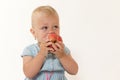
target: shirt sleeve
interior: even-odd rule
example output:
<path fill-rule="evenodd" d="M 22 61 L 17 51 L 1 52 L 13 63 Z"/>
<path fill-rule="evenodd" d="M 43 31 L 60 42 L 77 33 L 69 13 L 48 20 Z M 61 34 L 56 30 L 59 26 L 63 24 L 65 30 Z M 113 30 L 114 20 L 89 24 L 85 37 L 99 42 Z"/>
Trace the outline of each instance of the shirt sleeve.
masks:
<path fill-rule="evenodd" d="M 30 46 L 29 46 L 25 48 L 24 47 L 21 57 L 26 56 L 34 56 L 32 50 Z"/>
<path fill-rule="evenodd" d="M 70 52 L 69 47 L 68 49 L 65 45 L 65 52 L 67 55 L 71 53 Z"/>
<path fill-rule="evenodd" d="M 32 56 L 32 57 L 36 56 L 39 50 L 37 46 L 33 45 L 29 45 L 31 46 L 27 46 L 25 49 L 24 47 L 21 57 L 26 56 Z M 67 55 L 70 54 L 70 50 L 65 46 L 64 51 L 65 49 L 65 52 Z"/>

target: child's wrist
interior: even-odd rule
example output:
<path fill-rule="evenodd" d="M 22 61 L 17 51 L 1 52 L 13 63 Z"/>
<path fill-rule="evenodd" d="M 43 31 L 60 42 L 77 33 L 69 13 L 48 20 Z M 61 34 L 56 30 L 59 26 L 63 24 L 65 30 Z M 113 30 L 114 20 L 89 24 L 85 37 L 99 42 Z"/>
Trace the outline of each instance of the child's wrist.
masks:
<path fill-rule="evenodd" d="M 37 53 L 45 58 L 47 57 L 47 54 L 41 52 Z"/>
<path fill-rule="evenodd" d="M 60 59 L 61 59 L 67 56 L 65 53 L 62 55 L 57 57 Z"/>

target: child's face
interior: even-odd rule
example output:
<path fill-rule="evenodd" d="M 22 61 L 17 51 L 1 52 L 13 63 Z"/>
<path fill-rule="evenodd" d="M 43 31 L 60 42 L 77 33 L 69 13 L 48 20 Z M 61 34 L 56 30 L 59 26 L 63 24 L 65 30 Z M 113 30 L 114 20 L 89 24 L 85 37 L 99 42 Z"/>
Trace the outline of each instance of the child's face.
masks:
<path fill-rule="evenodd" d="M 47 37 L 48 34 L 51 33 L 55 33 L 59 35 L 59 21 L 58 16 L 54 15 L 48 16 L 41 14 L 37 15 L 36 15 L 33 20 L 33 29 L 32 27 L 31 31 L 34 36 L 38 41 L 39 42 L 41 42 L 46 41 Z"/>

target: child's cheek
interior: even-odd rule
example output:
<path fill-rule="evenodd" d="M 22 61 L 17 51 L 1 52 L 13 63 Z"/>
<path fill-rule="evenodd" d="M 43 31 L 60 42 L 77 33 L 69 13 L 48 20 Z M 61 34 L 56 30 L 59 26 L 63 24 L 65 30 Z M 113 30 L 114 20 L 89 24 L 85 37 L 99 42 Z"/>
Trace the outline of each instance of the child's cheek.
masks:
<path fill-rule="evenodd" d="M 47 40 L 47 36 L 45 35 L 46 36 L 42 36 L 41 39 L 42 41 L 46 41 Z"/>

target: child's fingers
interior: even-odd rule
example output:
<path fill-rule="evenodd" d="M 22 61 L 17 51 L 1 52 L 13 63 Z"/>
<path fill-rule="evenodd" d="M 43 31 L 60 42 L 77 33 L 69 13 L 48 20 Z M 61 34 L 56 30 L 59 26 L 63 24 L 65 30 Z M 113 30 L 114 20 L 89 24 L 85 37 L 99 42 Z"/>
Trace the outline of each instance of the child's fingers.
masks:
<path fill-rule="evenodd" d="M 62 45 L 58 43 L 55 43 L 56 50 L 57 49 L 61 49 L 62 47 Z"/>
<path fill-rule="evenodd" d="M 56 46 L 61 49 L 62 48 L 64 48 L 64 46 L 63 42 L 59 41 L 60 42 L 55 43 Z"/>
<path fill-rule="evenodd" d="M 64 49 L 64 47 L 63 43 L 59 43 L 57 42 L 52 45 L 52 46 L 55 50 L 56 51 Z"/>
<path fill-rule="evenodd" d="M 54 43 L 51 42 L 47 42 L 46 45 L 46 47 L 48 47 Z"/>
<path fill-rule="evenodd" d="M 54 52 L 54 49 L 53 48 L 47 47 L 47 50 L 50 52 Z"/>
<path fill-rule="evenodd" d="M 55 42 L 54 44 L 52 44 L 53 49 L 56 51 L 58 49 L 60 49 L 56 44 Z M 59 45 L 59 44 L 58 43 L 58 45 Z"/>

